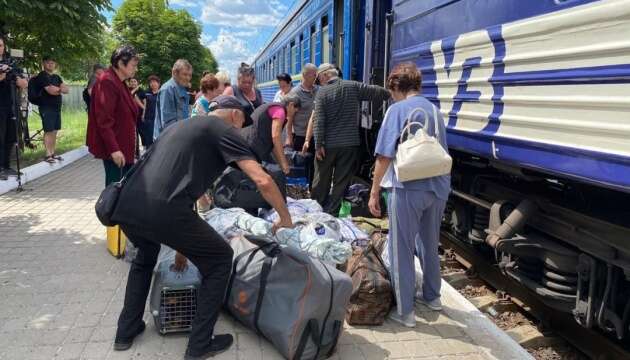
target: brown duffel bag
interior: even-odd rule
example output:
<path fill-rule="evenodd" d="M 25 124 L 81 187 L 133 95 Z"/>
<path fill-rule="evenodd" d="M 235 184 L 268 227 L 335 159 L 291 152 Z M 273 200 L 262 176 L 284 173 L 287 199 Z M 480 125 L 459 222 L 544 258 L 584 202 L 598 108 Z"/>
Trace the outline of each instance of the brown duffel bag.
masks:
<path fill-rule="evenodd" d="M 393 304 L 393 295 L 392 288 L 388 272 L 381 257 L 382 252 L 386 237 L 373 237 L 365 249 L 356 249 L 348 262 L 347 270 L 346 272 L 352 279 L 353 288 L 349 303 L 346 309 L 346 321 L 351 325 L 382 325 Z"/>

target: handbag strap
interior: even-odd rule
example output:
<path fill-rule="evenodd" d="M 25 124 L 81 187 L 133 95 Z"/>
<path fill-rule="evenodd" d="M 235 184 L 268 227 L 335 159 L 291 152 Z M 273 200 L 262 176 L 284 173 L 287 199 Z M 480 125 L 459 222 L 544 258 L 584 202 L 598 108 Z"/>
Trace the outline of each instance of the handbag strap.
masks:
<path fill-rule="evenodd" d="M 407 118 L 406 125 L 401 132 L 401 135 L 399 139 L 399 143 L 402 143 L 405 135 L 408 137 L 412 125 L 420 125 L 422 130 L 423 129 L 426 133 L 426 129 L 429 117 L 427 111 L 423 108 L 419 107 L 412 110 L 409 114 Z M 439 138 L 439 129 L 437 117 L 437 108 L 435 105 L 431 104 L 433 111 L 433 115 L 434 137 Z M 411 121 L 413 117 L 416 113 L 422 111 L 424 115 L 424 123 Z"/>
<path fill-rule="evenodd" d="M 151 153 L 154 147 L 155 146 L 150 146 L 146 151 L 126 173 L 121 178 L 118 182 L 119 185 L 123 187 L 126 182 L 126 181 L 137 169 L 140 165 L 142 163 L 146 161 Z M 121 176 L 123 172 L 122 168 L 121 167 Z"/>
<path fill-rule="evenodd" d="M 418 125 L 420 126 L 422 131 L 424 131 L 423 126 L 423 124 L 419 122 L 408 122 L 401 132 L 401 136 L 399 138 L 399 144 L 401 144 L 404 142 L 405 136 L 405 135 L 409 136 L 409 131 L 412 125 Z"/>

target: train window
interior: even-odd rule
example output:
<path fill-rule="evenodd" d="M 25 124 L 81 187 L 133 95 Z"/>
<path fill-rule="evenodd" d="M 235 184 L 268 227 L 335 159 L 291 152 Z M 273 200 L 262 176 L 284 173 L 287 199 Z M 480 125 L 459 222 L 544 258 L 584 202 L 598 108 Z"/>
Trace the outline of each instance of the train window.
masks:
<path fill-rule="evenodd" d="M 285 47 L 281 48 L 278 54 L 279 58 L 279 68 L 280 72 L 286 72 L 285 67 Z"/>
<path fill-rule="evenodd" d="M 291 74 L 295 74 L 297 73 L 297 69 L 298 55 L 298 48 L 295 43 L 295 41 L 291 41 Z"/>
<path fill-rule="evenodd" d="M 324 16 L 322 19 L 322 37 L 321 42 L 322 50 L 322 63 L 331 63 L 330 54 L 330 46 L 329 37 L 330 39 L 329 31 L 328 16 Z"/>
<path fill-rule="evenodd" d="M 312 25 L 311 27 L 310 38 L 310 63 L 316 63 L 316 46 L 317 38 L 316 25 Z"/>
<path fill-rule="evenodd" d="M 273 59 L 269 59 L 269 68 L 270 70 L 268 76 L 268 81 L 271 81 L 274 77 L 275 79 L 275 74 L 274 63 Z"/>
<path fill-rule="evenodd" d="M 307 55 L 307 51 L 308 49 L 306 41 L 303 34 L 301 34 L 299 39 L 300 41 L 301 49 L 300 54 L 300 58 L 298 62 L 298 67 L 297 72 L 301 71 L 301 68 L 305 61 L 305 59 Z"/>

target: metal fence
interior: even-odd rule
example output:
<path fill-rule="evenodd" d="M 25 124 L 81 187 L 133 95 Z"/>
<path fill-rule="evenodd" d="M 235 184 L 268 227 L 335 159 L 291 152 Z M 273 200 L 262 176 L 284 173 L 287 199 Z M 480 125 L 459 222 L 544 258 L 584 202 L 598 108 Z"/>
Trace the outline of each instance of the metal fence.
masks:
<path fill-rule="evenodd" d="M 79 109 L 85 109 L 85 104 L 83 100 L 82 93 L 85 86 L 83 85 L 77 85 L 71 84 L 73 85 L 68 85 L 69 89 L 69 93 L 62 96 L 62 101 L 64 108 Z"/>

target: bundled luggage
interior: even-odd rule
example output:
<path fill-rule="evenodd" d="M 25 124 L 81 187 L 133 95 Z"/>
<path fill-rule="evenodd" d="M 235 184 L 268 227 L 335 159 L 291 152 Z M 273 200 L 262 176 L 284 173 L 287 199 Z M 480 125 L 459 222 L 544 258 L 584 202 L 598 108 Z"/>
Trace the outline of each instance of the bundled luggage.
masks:
<path fill-rule="evenodd" d="M 371 217 L 372 215 L 369 210 L 370 187 L 368 184 L 355 180 L 355 182 L 346 189 L 342 206 L 344 205 L 349 208 L 346 214 L 340 214 L 340 217 L 350 216 L 353 217 Z M 381 192 L 380 205 L 383 213 L 387 214 L 387 203 L 385 195 L 385 192 Z"/>
<path fill-rule="evenodd" d="M 242 208 L 252 214 L 256 214 L 259 208 L 267 209 L 271 208 L 257 188 L 255 184 L 246 174 L 239 170 L 231 168 L 224 172 L 217 181 L 213 191 L 214 203 L 217 207 L 226 209 L 235 207 Z M 286 198 L 286 179 L 281 170 L 272 170 L 268 172 L 276 183 L 282 194 Z"/>
<path fill-rule="evenodd" d="M 345 309 L 352 291 L 352 280 L 345 274 L 317 259 L 311 258 L 304 252 L 288 247 L 283 247 L 267 238 L 246 235 L 232 238 L 230 243 L 235 255 L 232 274 L 227 294 L 225 306 L 234 317 L 246 326 L 256 331 L 270 341 L 282 355 L 291 360 L 306 359 L 325 359 L 333 354 L 343 327 Z"/>
<path fill-rule="evenodd" d="M 306 252 L 309 255 L 327 262 L 340 264 L 345 263 L 352 253 L 351 245 L 342 241 L 338 238 L 331 238 L 332 232 L 319 234 L 316 229 L 305 229 L 304 226 L 297 226 L 293 229 L 287 228 L 282 228 L 277 231 L 275 235 L 272 232 L 272 222 L 253 216 L 238 208 L 228 209 L 214 208 L 205 215 L 206 221 L 225 238 L 229 238 L 232 233 L 237 232 L 240 234 L 245 233 L 261 236 L 267 236 L 271 237 L 280 244 L 288 246 L 300 251 Z M 319 228 L 320 233 L 323 228 Z"/>
<path fill-rule="evenodd" d="M 393 293 L 388 271 L 381 256 L 382 251 L 387 239 L 382 237 L 370 241 L 366 249 L 355 248 L 354 252 L 348 263 L 346 272 L 352 279 L 353 288 L 349 304 L 346 311 L 346 321 L 351 325 L 382 325 L 394 302 Z"/>
<path fill-rule="evenodd" d="M 285 155 L 290 166 L 290 172 L 288 177 L 295 178 L 306 178 L 306 163 L 308 158 L 312 157 L 312 155 L 308 153 L 304 155 L 300 152 L 288 149 L 285 149 Z"/>

